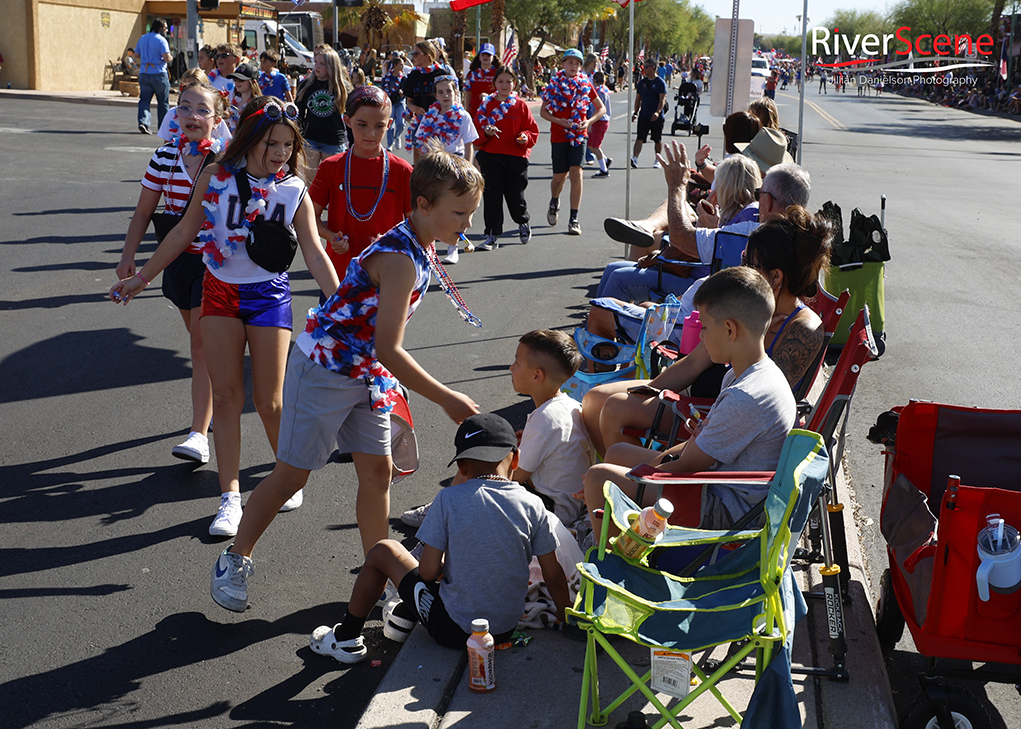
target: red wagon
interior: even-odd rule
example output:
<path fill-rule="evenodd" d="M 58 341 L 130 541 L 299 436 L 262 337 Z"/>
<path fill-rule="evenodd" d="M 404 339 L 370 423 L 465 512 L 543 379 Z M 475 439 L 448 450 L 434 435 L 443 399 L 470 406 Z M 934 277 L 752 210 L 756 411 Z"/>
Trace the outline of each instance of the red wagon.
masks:
<path fill-rule="evenodd" d="M 887 544 L 889 567 L 881 578 L 876 630 L 884 647 L 896 645 L 906 623 L 918 650 L 927 660 L 926 672 L 919 677 L 927 696 L 903 720 L 901 729 L 984 729 L 992 725 L 983 707 L 967 693 L 936 682 L 937 677 L 1017 683 L 1021 677 L 1021 590 L 990 591 L 987 600 L 980 599 L 976 576 L 982 561 L 976 544 L 990 514 L 999 514 L 1008 525 L 1021 526 L 1021 411 L 983 409 L 914 401 L 881 416 L 868 439 L 885 445 L 886 468 L 880 527 Z M 961 659 L 984 664 L 974 669 L 955 668 L 944 659 Z"/>

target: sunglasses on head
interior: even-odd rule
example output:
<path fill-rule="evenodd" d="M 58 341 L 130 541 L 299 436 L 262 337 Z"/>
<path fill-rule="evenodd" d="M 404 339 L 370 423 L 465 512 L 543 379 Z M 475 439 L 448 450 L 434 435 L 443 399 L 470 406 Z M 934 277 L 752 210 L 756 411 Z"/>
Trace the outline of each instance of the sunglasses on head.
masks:
<path fill-rule="evenodd" d="M 282 106 L 274 101 L 270 101 L 257 111 L 250 115 L 253 117 L 263 115 L 270 123 L 276 123 L 281 121 L 285 118 L 291 121 L 297 122 L 299 113 L 296 105 L 289 102 Z"/>

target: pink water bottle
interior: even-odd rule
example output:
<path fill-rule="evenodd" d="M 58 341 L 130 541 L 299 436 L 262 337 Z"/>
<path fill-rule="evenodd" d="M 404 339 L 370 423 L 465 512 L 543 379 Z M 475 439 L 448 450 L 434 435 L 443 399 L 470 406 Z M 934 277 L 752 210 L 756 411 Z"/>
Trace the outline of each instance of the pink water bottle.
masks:
<path fill-rule="evenodd" d="M 680 343 L 679 348 L 681 354 L 685 355 L 689 354 L 696 348 L 700 341 L 700 334 L 702 327 L 698 310 L 693 310 L 688 316 L 684 318 Z"/>

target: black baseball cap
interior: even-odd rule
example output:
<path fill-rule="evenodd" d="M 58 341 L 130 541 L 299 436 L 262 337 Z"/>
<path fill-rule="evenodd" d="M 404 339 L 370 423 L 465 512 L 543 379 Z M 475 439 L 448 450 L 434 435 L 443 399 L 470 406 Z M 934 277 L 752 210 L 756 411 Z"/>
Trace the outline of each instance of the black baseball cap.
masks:
<path fill-rule="evenodd" d="M 480 413 L 467 419 L 459 426 L 454 442 L 456 454 L 448 466 L 461 459 L 470 459 L 492 463 L 497 463 L 503 460 L 506 455 L 518 447 L 517 438 L 513 428 L 505 418 L 494 413 Z"/>
<path fill-rule="evenodd" d="M 246 63 L 238 66 L 234 72 L 228 75 L 228 78 L 238 81 L 255 81 L 258 77 L 258 73 L 253 65 Z"/>

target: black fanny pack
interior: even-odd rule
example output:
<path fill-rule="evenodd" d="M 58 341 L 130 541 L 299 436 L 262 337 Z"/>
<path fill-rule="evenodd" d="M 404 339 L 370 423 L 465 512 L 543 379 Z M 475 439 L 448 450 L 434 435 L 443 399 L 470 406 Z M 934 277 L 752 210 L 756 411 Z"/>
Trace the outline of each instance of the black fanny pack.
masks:
<path fill-rule="evenodd" d="M 259 216 L 250 223 L 248 237 L 245 245 L 249 258 L 260 267 L 270 272 L 281 273 L 287 271 L 293 262 L 298 244 L 296 237 L 293 231 L 280 221 L 268 220 L 263 216 Z M 251 188 L 247 172 L 242 169 L 237 172 L 236 177 L 242 215 L 252 196 Z"/>

